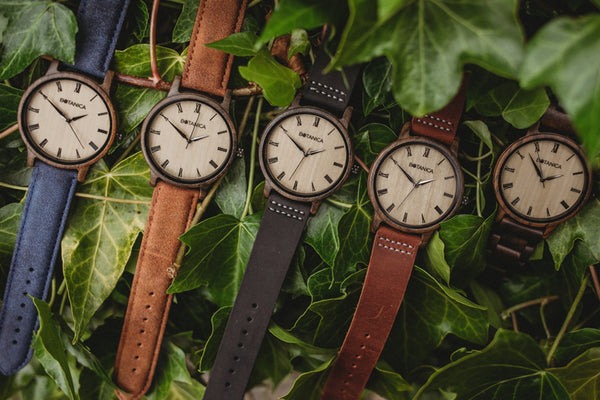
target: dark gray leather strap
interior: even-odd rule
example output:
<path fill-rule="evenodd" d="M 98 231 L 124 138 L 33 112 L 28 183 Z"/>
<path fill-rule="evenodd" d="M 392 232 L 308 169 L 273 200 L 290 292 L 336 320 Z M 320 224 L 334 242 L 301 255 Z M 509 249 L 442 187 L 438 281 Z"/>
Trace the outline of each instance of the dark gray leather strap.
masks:
<path fill-rule="evenodd" d="M 273 191 L 269 198 L 237 297 L 227 323 L 225 330 L 203 399 L 208 400 L 241 400 L 243 396 L 280 290 L 307 221 L 311 204 L 298 202 L 287 199 Z"/>

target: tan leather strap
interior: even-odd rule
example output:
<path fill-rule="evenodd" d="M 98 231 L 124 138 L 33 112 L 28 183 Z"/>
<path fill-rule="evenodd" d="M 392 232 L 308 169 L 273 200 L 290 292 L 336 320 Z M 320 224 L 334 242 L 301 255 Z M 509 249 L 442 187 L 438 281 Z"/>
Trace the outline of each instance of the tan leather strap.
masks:
<path fill-rule="evenodd" d="M 404 295 L 412 270 L 417 251 L 421 241 L 421 236 L 402 233 L 382 225 L 376 233 L 366 277 L 357 308 L 341 349 L 322 392 L 321 400 L 355 400 L 359 398 L 380 355 L 392 327 Z"/>
<path fill-rule="evenodd" d="M 115 363 L 114 376 L 115 383 L 128 394 L 115 391 L 120 399 L 135 400 L 144 395 L 149 388 L 153 377 L 171 302 L 172 296 L 165 292 L 173 280 L 167 269 L 172 267 L 181 244 L 178 238 L 188 229 L 195 211 L 200 191 L 179 187 L 159 181 L 155 187 L 138 259 Z"/>
<path fill-rule="evenodd" d="M 412 130 L 414 134 L 428 137 L 446 144 L 450 145 L 454 140 L 462 113 L 466 96 L 467 78 L 465 77 L 458 92 L 448 105 L 441 109 L 433 113 L 420 117 L 412 117 Z"/>
<path fill-rule="evenodd" d="M 182 85 L 187 88 L 223 97 L 226 91 L 233 60 L 233 56 L 222 51 L 206 47 L 205 44 L 215 42 L 240 31 L 246 7 L 247 0 L 201 0 L 198 8 L 188 52 L 182 76 Z"/>

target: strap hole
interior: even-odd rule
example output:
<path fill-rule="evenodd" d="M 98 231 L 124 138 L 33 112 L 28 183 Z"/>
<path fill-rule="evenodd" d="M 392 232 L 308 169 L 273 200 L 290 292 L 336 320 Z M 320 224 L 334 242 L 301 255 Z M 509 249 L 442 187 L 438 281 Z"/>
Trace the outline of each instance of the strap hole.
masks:
<path fill-rule="evenodd" d="M 150 296 L 154 296 L 154 292 L 150 292 L 149 294 Z"/>
<path fill-rule="evenodd" d="M 142 334 L 145 333 L 145 330 L 140 330 L 141 335 Z"/>
<path fill-rule="evenodd" d="M 22 308 L 26 307 L 25 306 L 25 303 L 21 303 L 20 306 Z"/>
<path fill-rule="evenodd" d="M 136 372 L 137 370 L 138 369 L 134 368 L 133 367 L 132 372 Z"/>
<path fill-rule="evenodd" d="M 15 331 L 17 333 L 21 332 L 20 331 L 20 328 L 16 328 Z"/>
<path fill-rule="evenodd" d="M 144 322 L 148 321 L 148 318 L 144 317 L 143 320 Z"/>
<path fill-rule="evenodd" d="M 233 358 L 235 362 L 236 360 L 236 362 L 240 360 L 240 357 L 239 356 L 234 356 Z"/>
<path fill-rule="evenodd" d="M 137 360 L 138 358 L 139 360 L 139 356 L 137 355 L 133 358 Z"/>
<path fill-rule="evenodd" d="M 360 359 L 363 357 L 359 354 L 356 354 L 355 357 L 356 359 Z"/>
<path fill-rule="evenodd" d="M 243 335 L 248 335 L 248 330 L 246 329 L 242 329 L 242 331 L 241 331 Z"/>
<path fill-rule="evenodd" d="M 152 307 L 150 305 L 146 305 L 146 309 L 150 309 Z"/>
<path fill-rule="evenodd" d="M 361 346 L 360 344 L 360 349 L 365 349 L 366 347 L 363 343 Z"/>
<path fill-rule="evenodd" d="M 355 369 L 357 368 L 357 364 L 356 363 L 352 363 L 352 368 Z"/>
<path fill-rule="evenodd" d="M 13 340 L 12 343 L 12 344 L 16 345 L 18 343 L 17 340 Z"/>
<path fill-rule="evenodd" d="M 370 334 L 368 333 L 363 336 L 368 339 L 370 338 Z"/>
<path fill-rule="evenodd" d="M 258 304 L 256 303 L 252 303 L 251 307 L 252 305 L 252 309 L 253 307 L 254 309 L 258 308 Z"/>
<path fill-rule="evenodd" d="M 248 317 L 247 320 L 248 322 L 252 322 L 253 320 L 253 318 L 252 317 Z"/>
<path fill-rule="evenodd" d="M 236 373 L 235 372 L 235 370 L 233 369 L 229 369 L 229 373 L 232 374 Z"/>
<path fill-rule="evenodd" d="M 27 296 L 28 293 L 27 292 L 23 292 L 23 295 L 26 296 Z"/>
<path fill-rule="evenodd" d="M 142 346 L 142 343 L 137 343 L 137 346 L 140 347 Z"/>
<path fill-rule="evenodd" d="M 30 284 L 31 282 L 32 281 L 28 280 L 27 279 L 26 284 Z"/>
<path fill-rule="evenodd" d="M 34 270 L 33 266 L 32 268 L 31 266 L 29 269 L 30 272 L 33 272 Z"/>
<path fill-rule="evenodd" d="M 231 388 L 231 383 L 230 382 L 226 382 L 225 385 L 225 387 L 229 388 L 230 386 Z"/>
<path fill-rule="evenodd" d="M 18 316 L 17 319 L 19 321 L 23 320 L 23 317 L 22 316 Z"/>
<path fill-rule="evenodd" d="M 243 348 L 244 347 L 243 343 L 240 342 L 240 344 L 239 342 L 237 346 L 240 348 Z"/>

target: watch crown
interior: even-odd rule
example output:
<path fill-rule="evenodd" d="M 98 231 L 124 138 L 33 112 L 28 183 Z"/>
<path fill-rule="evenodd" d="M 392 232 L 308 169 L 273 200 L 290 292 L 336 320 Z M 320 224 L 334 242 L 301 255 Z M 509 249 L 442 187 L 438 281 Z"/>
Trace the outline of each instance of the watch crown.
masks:
<path fill-rule="evenodd" d="M 468 205 L 468 204 L 470 200 L 469 196 L 465 195 L 464 195 L 462 199 L 461 205 L 464 206 Z"/>
<path fill-rule="evenodd" d="M 361 169 L 360 165 L 359 164 L 355 162 L 352 166 L 351 169 L 351 173 L 355 175 L 358 175 Z"/>
<path fill-rule="evenodd" d="M 235 157 L 236 156 L 238 158 L 242 158 L 244 157 L 244 153 L 245 153 L 244 149 L 240 147 L 238 147 L 236 151 Z"/>

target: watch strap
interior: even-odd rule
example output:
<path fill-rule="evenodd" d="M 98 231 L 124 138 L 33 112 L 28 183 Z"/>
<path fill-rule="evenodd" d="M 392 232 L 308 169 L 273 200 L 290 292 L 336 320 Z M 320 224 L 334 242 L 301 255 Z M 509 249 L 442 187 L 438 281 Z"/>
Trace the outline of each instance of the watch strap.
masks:
<path fill-rule="evenodd" d="M 55 263 L 57 259 L 70 205 L 75 192 L 78 171 L 71 169 L 62 169 L 51 166 L 40 161 L 36 161 L 33 170 L 22 214 L 0 312 L 0 371 L 6 375 L 11 375 L 28 363 L 32 353 L 31 342 L 34 330 L 38 327 L 38 316 L 34 303 L 29 296 L 44 300 L 46 299 Z"/>
<path fill-rule="evenodd" d="M 243 396 L 268 325 L 280 290 L 307 221 L 311 204 L 289 200 L 273 191 L 268 199 L 267 204 L 241 284 L 239 291 L 229 317 L 203 399 L 208 400 L 241 400 Z"/>
<path fill-rule="evenodd" d="M 360 65 L 354 65 L 345 67 L 340 70 L 333 70 L 327 73 L 324 72 L 330 63 L 331 58 L 323 43 L 319 48 L 312 68 L 302 92 L 301 103 L 307 105 L 312 105 L 324 108 L 333 113 L 340 116 L 348 106 L 351 96 L 354 87 L 360 71 Z"/>
<path fill-rule="evenodd" d="M 182 74 L 182 85 L 185 87 L 223 97 L 226 91 L 233 60 L 233 56 L 222 51 L 204 46 L 205 45 L 225 38 L 232 34 L 240 32 L 246 7 L 247 0 L 201 0 L 198 9 L 193 29 L 187 57 Z"/>
<path fill-rule="evenodd" d="M 120 399 L 138 399 L 145 394 L 151 384 L 166 324 L 172 296 L 166 292 L 172 281 L 172 273 L 168 273 L 172 267 L 181 244 L 178 238 L 189 228 L 199 197 L 199 190 L 183 188 L 159 181 L 155 187 L 139 254 L 115 363 L 114 374 L 115 383 L 127 393 L 115 391 Z"/>
<path fill-rule="evenodd" d="M 107 72 L 114 54 L 117 42 L 125 17 L 130 0 L 82 0 L 79 6 L 77 15 L 78 31 L 76 39 L 75 68 L 98 78 L 103 79 Z"/>
<path fill-rule="evenodd" d="M 342 346 L 327 380 L 321 396 L 321 400 L 358 400 L 384 347 L 402 301 L 413 267 L 417 251 L 421 242 L 421 236 L 403 233 L 382 225 L 376 232 L 366 277 L 356 310 Z"/>
<path fill-rule="evenodd" d="M 433 113 L 427 114 L 422 117 L 413 117 L 411 127 L 414 134 L 431 138 L 446 144 L 450 145 L 454 140 L 462 114 L 466 97 L 467 81 L 465 76 L 458 92 L 452 100 L 443 108 Z"/>

